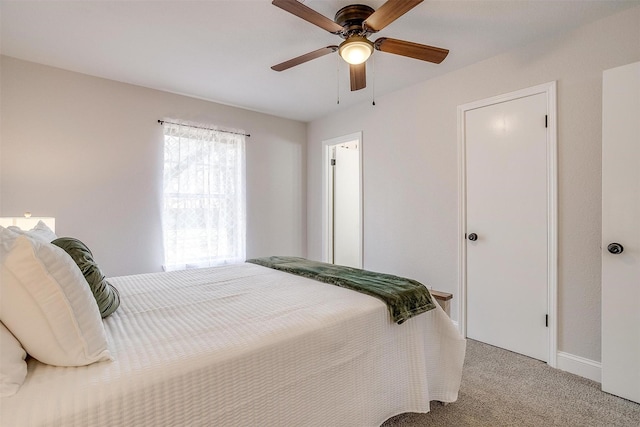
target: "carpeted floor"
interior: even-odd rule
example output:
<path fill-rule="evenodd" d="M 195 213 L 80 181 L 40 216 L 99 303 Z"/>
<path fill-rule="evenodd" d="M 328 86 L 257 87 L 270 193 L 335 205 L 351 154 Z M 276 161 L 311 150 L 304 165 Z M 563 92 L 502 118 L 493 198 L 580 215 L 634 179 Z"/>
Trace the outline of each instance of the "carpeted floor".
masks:
<path fill-rule="evenodd" d="M 467 351 L 458 401 L 447 405 L 432 402 L 430 413 L 424 414 L 407 413 L 396 416 L 386 421 L 382 427 L 436 426 L 441 427 L 485 426 L 490 427 L 505 426 L 534 427 L 556 426 L 597 427 L 640 427 L 640 405 L 600 391 L 599 383 L 565 372 L 551 368 L 542 362 L 476 341 L 468 340 Z"/>

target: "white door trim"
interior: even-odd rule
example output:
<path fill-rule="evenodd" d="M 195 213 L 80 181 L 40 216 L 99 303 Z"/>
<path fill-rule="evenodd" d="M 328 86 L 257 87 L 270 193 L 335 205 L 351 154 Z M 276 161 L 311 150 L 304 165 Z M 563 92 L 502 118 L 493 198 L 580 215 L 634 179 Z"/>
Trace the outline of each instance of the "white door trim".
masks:
<path fill-rule="evenodd" d="M 548 298 L 548 313 L 549 345 L 548 366 L 557 367 L 557 226 L 558 222 L 557 211 L 557 134 L 556 81 L 532 87 L 458 106 L 457 110 L 458 118 L 458 231 L 458 306 L 459 328 L 462 335 L 466 337 L 467 280 L 466 263 L 466 243 L 465 239 L 466 227 L 466 157 L 465 112 L 471 110 L 541 93 L 546 94 L 548 115 L 547 150 L 547 202 L 548 214 L 547 218 L 548 272 L 547 294 Z"/>
<path fill-rule="evenodd" d="M 332 222 L 331 213 L 333 208 L 332 206 L 330 189 L 331 181 L 331 176 L 329 172 L 330 165 L 329 161 L 330 157 L 330 147 L 336 145 L 356 140 L 358 141 L 359 171 L 359 199 L 358 203 L 359 209 L 359 217 L 360 227 L 359 231 L 360 251 L 359 257 L 361 266 L 364 266 L 364 249 L 363 238 L 364 234 L 363 229 L 364 225 L 363 216 L 363 160 L 362 131 L 322 141 L 323 163 L 322 167 L 323 173 L 323 191 L 322 214 L 322 246 L 323 262 L 331 262 L 332 254 L 331 242 L 332 236 Z"/>

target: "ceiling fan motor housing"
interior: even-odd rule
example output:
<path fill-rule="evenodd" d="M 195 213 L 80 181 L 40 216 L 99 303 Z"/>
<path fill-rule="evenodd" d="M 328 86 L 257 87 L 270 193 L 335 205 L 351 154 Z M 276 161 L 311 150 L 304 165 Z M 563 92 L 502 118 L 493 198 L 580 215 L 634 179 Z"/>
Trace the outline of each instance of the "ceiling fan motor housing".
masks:
<path fill-rule="evenodd" d="M 354 5 L 349 5 L 342 8 L 336 13 L 334 20 L 337 24 L 343 27 L 343 31 L 340 35 L 344 40 L 351 36 L 356 35 L 366 37 L 372 33 L 363 28 L 363 22 L 376 10 L 366 5 L 356 4 Z"/>

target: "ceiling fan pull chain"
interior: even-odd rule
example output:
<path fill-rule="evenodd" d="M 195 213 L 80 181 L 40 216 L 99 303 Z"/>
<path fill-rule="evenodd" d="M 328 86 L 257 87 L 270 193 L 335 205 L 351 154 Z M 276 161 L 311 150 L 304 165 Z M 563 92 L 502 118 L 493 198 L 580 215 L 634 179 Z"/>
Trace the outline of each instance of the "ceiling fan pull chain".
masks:
<path fill-rule="evenodd" d="M 340 102 L 340 66 L 341 58 L 340 56 L 336 56 L 337 60 L 337 75 L 336 73 L 337 79 L 337 104 L 341 103 Z"/>
<path fill-rule="evenodd" d="M 372 56 L 372 69 L 373 73 L 372 80 L 372 105 L 374 106 L 376 105 L 375 100 L 375 83 L 376 77 L 375 62 L 375 58 L 376 57 Z"/>

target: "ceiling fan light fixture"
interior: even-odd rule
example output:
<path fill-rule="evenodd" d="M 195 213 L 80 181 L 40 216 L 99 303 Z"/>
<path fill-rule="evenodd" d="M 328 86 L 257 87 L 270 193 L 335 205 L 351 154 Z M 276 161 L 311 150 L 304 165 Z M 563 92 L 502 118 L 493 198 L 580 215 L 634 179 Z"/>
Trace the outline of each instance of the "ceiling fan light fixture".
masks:
<path fill-rule="evenodd" d="M 375 46 L 369 40 L 361 36 L 351 36 L 339 45 L 339 55 L 349 64 L 356 65 L 364 63 L 370 56 L 373 52 Z"/>

